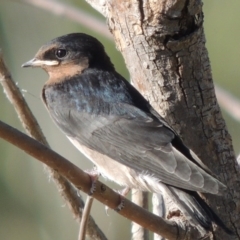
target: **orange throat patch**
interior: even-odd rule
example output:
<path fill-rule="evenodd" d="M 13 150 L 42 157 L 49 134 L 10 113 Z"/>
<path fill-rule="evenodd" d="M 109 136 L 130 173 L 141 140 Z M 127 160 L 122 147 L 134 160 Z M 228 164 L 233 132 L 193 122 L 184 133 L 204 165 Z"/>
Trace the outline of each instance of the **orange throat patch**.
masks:
<path fill-rule="evenodd" d="M 86 60 L 78 64 L 72 62 L 64 64 L 61 64 L 57 66 L 51 66 L 45 67 L 44 71 L 45 70 L 48 73 L 49 77 L 48 81 L 44 84 L 47 85 L 51 85 L 62 82 L 66 79 L 68 79 L 76 75 L 81 73 L 86 69 L 88 68 L 88 61 Z"/>

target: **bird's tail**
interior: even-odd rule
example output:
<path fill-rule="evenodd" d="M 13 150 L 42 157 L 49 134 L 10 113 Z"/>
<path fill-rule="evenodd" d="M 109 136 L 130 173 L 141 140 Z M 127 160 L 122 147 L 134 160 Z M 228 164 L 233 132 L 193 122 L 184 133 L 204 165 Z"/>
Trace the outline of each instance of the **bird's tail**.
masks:
<path fill-rule="evenodd" d="M 191 222 L 195 225 L 200 225 L 204 230 L 208 231 L 212 230 L 212 222 L 213 222 L 220 227 L 228 234 L 233 235 L 233 233 L 222 221 L 206 203 L 198 194 L 199 193 L 195 192 L 183 190 L 173 187 L 168 186 L 168 193 L 170 196 L 179 207 L 180 209 L 183 213 L 188 219 Z"/>

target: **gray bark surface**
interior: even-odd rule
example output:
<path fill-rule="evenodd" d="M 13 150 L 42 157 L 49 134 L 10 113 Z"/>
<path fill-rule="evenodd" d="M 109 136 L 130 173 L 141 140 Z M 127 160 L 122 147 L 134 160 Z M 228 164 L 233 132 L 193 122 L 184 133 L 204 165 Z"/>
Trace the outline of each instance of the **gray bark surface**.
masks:
<path fill-rule="evenodd" d="M 202 196 L 218 215 L 232 230 L 236 231 L 236 237 L 226 236 L 219 228 L 215 232 L 215 239 L 240 239 L 240 219 L 239 212 L 240 194 L 239 171 L 232 145 L 231 137 L 228 132 L 218 104 L 216 99 L 210 64 L 206 47 L 203 23 L 202 1 L 198 0 L 190 0 L 138 1 L 134 0 L 124 1 L 114 0 L 108 1 L 86 0 L 106 17 L 118 49 L 122 52 L 131 76 L 131 80 L 134 85 L 152 105 L 180 135 L 187 146 L 191 148 L 212 171 L 218 179 L 228 186 L 228 192 L 222 197 L 206 194 Z"/>

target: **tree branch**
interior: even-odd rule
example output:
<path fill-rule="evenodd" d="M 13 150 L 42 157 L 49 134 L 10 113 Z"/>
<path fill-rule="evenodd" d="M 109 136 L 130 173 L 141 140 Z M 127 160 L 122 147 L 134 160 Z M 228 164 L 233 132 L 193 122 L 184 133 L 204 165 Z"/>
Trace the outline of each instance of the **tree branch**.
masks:
<path fill-rule="evenodd" d="M 87 197 L 84 209 L 82 216 L 81 222 L 80 225 L 78 240 L 85 240 L 86 233 L 88 221 L 89 219 L 91 209 L 93 201 L 94 200 L 92 196 L 87 196 Z"/>
<path fill-rule="evenodd" d="M 95 19 L 92 15 L 86 13 L 86 12 L 64 3 L 54 0 L 40 0 L 42 1 L 36 0 L 19 0 L 25 3 L 43 9 L 59 16 L 63 16 L 80 24 L 94 31 L 111 40 L 114 40 L 109 30 L 104 22 L 99 21 L 99 19 Z M 240 100 L 227 91 L 215 84 L 215 89 L 218 101 L 222 109 L 223 109 L 232 117 L 236 120 L 240 122 Z M 93 2 L 92 0 L 88 2 Z M 96 2 L 95 6 L 98 4 Z"/>
<path fill-rule="evenodd" d="M 0 137 L 26 152 L 28 154 L 50 167 L 63 176 L 76 186 L 80 190 L 88 194 L 90 191 L 92 184 L 91 177 L 72 163 L 44 145 L 10 126 L 0 121 Z M 124 203 L 125 207 L 119 212 L 119 214 L 137 223 L 142 226 L 171 240 L 179 239 L 179 240 L 190 239 L 197 239 L 200 234 L 197 229 L 190 226 L 188 228 L 184 228 L 171 221 L 165 220 L 145 210 L 125 198 Z M 92 196 L 111 209 L 116 209 L 121 200 L 120 195 L 99 181 L 96 181 L 96 190 Z"/>
<path fill-rule="evenodd" d="M 18 87 L 12 79 L 11 75 L 6 66 L 3 59 L 2 53 L 0 51 L 0 82 L 9 100 L 13 105 L 23 126 L 28 134 L 40 142 L 49 147 L 45 137 L 42 132 L 34 116 L 28 106 Z M 48 168 L 48 172 L 50 176 L 54 181 L 62 197 L 64 198 L 76 219 L 81 220 L 82 216 L 82 210 L 84 207 L 84 203 L 81 196 L 71 184 L 63 177 L 57 172 L 54 169 Z M 93 218 L 90 216 L 88 223 L 87 231 L 87 235 L 93 239 L 104 240 L 106 238 L 100 228 L 96 224 Z"/>
<path fill-rule="evenodd" d="M 213 87 L 212 83 L 208 84 L 205 79 L 211 82 L 211 74 L 209 70 L 209 64 L 208 59 L 205 55 L 207 51 L 201 46 L 204 41 L 204 36 L 201 24 L 198 26 L 200 31 L 188 32 L 181 32 L 175 29 L 169 34 L 167 28 L 164 24 L 156 30 L 157 23 L 169 22 L 174 25 L 174 21 L 178 21 L 179 13 L 187 13 L 201 20 L 201 1 L 187 1 L 185 5 L 180 1 L 164 1 L 163 3 L 156 5 L 151 0 L 149 3 L 132 1 L 132 5 L 123 1 L 122 4 L 122 10 L 118 11 L 120 4 L 115 5 L 114 0 L 111 4 L 107 1 L 100 1 L 88 0 L 109 19 L 111 29 L 117 40 L 117 44 L 120 50 L 124 53 L 126 60 L 131 69 L 132 61 L 138 65 L 140 60 L 142 64 L 135 68 L 140 72 L 134 75 L 134 68 L 131 73 L 134 83 L 158 110 L 161 104 L 161 110 L 159 110 L 163 115 L 167 115 L 170 122 L 182 135 L 187 143 L 190 141 L 190 147 L 192 139 L 200 139 L 200 141 L 193 145 L 194 151 L 198 146 L 202 158 L 208 160 L 210 155 L 214 160 L 211 166 L 216 166 L 216 159 L 220 159 L 221 170 L 219 176 L 229 181 L 229 185 L 238 188 L 239 182 L 233 179 L 238 179 L 238 170 L 234 166 L 232 159 L 234 154 L 232 150 L 230 137 L 225 129 L 224 121 L 221 120 L 221 115 L 216 101 L 215 96 L 212 92 Z M 199 69 L 191 68 L 194 80 L 190 81 L 185 71 L 186 65 L 188 65 L 185 56 L 190 49 L 191 54 L 197 56 L 194 46 L 197 46 L 199 55 Z M 231 190 L 228 196 L 230 201 L 222 201 L 223 205 L 230 206 L 227 218 L 236 228 L 237 224 L 236 212 L 232 214 L 238 198 L 238 191 Z M 149 59 L 144 52 L 154 48 L 154 41 L 165 42 L 162 46 L 155 51 L 149 52 Z M 133 44 L 136 49 L 137 55 L 138 62 L 130 59 L 127 52 L 131 55 L 130 50 Z M 127 26 L 128 30 L 126 32 L 126 27 L 118 22 L 120 18 L 118 13 L 124 12 L 124 21 L 132 26 Z M 173 85 L 176 85 L 176 90 L 180 86 L 180 91 L 175 95 L 171 94 Z M 185 116 L 189 116 L 188 113 L 192 108 L 196 108 L 194 114 L 190 113 L 190 120 L 186 120 Z M 202 147 L 208 143 L 207 153 L 201 153 Z M 141 76 L 151 80 L 153 82 L 141 82 Z M 211 100 L 211 105 L 203 101 L 207 95 Z M 133 9 L 127 11 L 126 9 L 132 7 L 137 10 L 138 15 L 130 14 L 134 12 Z M 174 74 L 174 61 L 177 62 L 177 75 Z M 193 88 L 196 96 L 192 98 L 190 93 Z M 111 15 L 107 15 L 109 10 L 112 10 L 113 6 L 116 7 L 115 11 L 110 11 Z M 215 119 L 211 122 L 208 116 L 213 115 Z M 151 61 L 157 66 L 157 69 L 152 68 Z M 183 108 L 179 111 L 175 111 L 182 104 Z M 191 134 L 185 134 L 185 130 L 190 130 Z M 150 18 L 150 11 L 156 17 Z M 159 64 L 161 61 L 169 64 L 163 65 Z M 234 174 L 229 174 L 230 169 L 234 171 Z M 134 17 L 140 17 L 136 23 Z M 156 57 L 156 53 L 160 55 L 160 60 Z M 215 172 L 219 173 L 219 167 L 217 167 Z M 203 132 L 199 133 L 198 125 Z M 179 26 L 183 26 L 184 22 L 180 22 Z M 195 123 L 196 126 L 192 127 L 191 123 Z M 150 87 L 150 93 L 151 97 L 147 91 Z M 216 138 L 221 138 L 221 141 L 217 141 Z M 180 97 L 182 91 L 184 98 Z M 180 98 L 175 100 L 176 95 Z M 209 121 L 210 127 L 206 126 Z M 132 17 L 129 21 L 128 15 Z M 194 86 L 193 81 L 198 84 Z M 203 102 L 199 103 L 201 97 Z M 127 39 L 125 34 L 129 34 Z M 193 41 L 188 40 L 193 37 Z M 211 110 L 208 112 L 207 106 Z M 159 71 L 161 76 L 156 73 Z M 213 134 L 216 129 L 216 135 Z M 227 146 L 230 146 L 226 152 Z M 176 77 L 176 81 L 172 80 Z M 229 111 L 229 107 L 225 110 Z M 184 105 L 184 100 L 187 108 Z M 112 22 L 113 18 L 115 23 Z"/>
<path fill-rule="evenodd" d="M 86 27 L 91 29 L 97 33 L 106 37 L 107 38 L 112 40 L 112 36 L 109 31 L 104 22 L 100 21 L 92 16 L 81 10 L 68 4 L 65 4 L 56 0 L 40 0 L 42 1 L 36 0 L 19 0 L 30 5 L 43 9 L 52 13 L 59 16 L 63 16 L 80 24 Z"/>
<path fill-rule="evenodd" d="M 118 48 L 122 53 L 128 67 L 133 85 L 141 92 L 150 103 L 180 135 L 187 146 L 191 148 L 214 173 L 218 176 L 219 180 L 228 185 L 228 193 L 222 197 L 204 194 L 204 198 L 218 215 L 233 229 L 240 229 L 240 222 L 238 217 L 239 211 L 240 193 L 240 174 L 237 165 L 231 139 L 226 126 L 216 99 L 207 50 L 205 44 L 203 23 L 202 0 L 188 0 L 144 1 L 130 0 L 126 1 L 110 0 L 100 1 L 94 0 L 87 0 L 92 6 L 98 10 L 106 17 Z M 214 233 L 215 239 L 223 239 L 223 233 L 218 227 Z M 224 236 L 224 239 L 229 239 L 229 236 Z"/>

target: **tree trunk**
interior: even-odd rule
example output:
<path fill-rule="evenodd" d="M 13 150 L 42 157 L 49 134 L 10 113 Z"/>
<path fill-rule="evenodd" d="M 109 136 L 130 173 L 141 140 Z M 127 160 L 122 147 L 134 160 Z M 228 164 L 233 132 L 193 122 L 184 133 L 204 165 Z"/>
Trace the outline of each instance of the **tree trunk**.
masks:
<path fill-rule="evenodd" d="M 198 0 L 164 0 L 160 1 L 152 0 L 146 1 L 138 0 L 114 0 L 110 1 L 86 0 L 106 17 L 117 46 L 124 56 L 134 86 L 148 99 L 151 104 L 181 136 L 186 145 L 192 149 L 213 172 L 217 178 L 228 186 L 228 193 L 222 197 L 204 194 L 204 198 L 218 215 L 231 229 L 236 231 L 236 238 L 224 235 L 220 229 L 215 230 L 215 239 L 239 239 L 240 232 L 239 209 L 240 198 L 239 173 L 232 145 L 232 141 L 227 129 L 216 99 L 208 54 L 205 43 L 203 24 L 202 2 Z"/>

